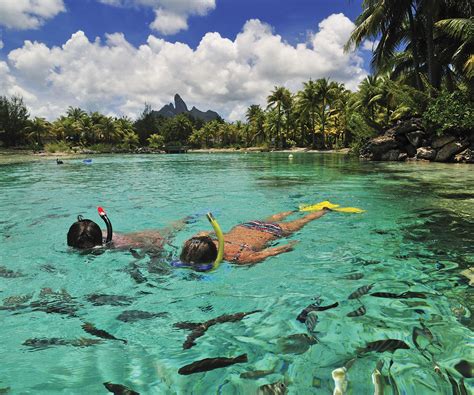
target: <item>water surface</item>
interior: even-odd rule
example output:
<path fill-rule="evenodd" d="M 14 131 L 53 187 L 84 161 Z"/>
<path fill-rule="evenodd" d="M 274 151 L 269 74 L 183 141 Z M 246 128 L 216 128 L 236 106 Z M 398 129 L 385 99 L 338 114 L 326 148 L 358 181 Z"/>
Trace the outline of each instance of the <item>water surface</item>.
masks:
<path fill-rule="evenodd" d="M 259 386 L 283 380 L 290 394 L 331 394 L 334 387 L 330 372 L 348 363 L 369 342 L 386 339 L 400 339 L 410 347 L 390 353 L 362 352 L 348 371 L 350 395 L 373 393 L 371 374 L 379 361 L 383 361 L 382 375 L 387 378 L 386 394 L 453 394 L 449 377 L 472 391 L 474 380 L 465 378 L 453 367 L 461 360 L 472 360 L 472 288 L 460 273 L 474 263 L 474 173 L 469 165 L 363 162 L 340 155 L 296 153 L 290 162 L 285 154 L 208 154 L 133 156 L 94 156 L 92 165 L 85 165 L 81 159 L 66 159 L 64 165 L 58 167 L 53 159 L 0 165 L 0 282 L 1 352 L 0 388 L 10 387 L 14 394 L 105 394 L 104 381 L 124 384 L 143 394 L 255 394 Z M 127 232 L 165 227 L 172 221 L 193 214 L 214 213 L 225 231 L 238 223 L 298 207 L 302 203 L 314 203 L 324 200 L 368 210 L 360 215 L 330 213 L 289 238 L 300 241 L 295 250 L 251 267 L 237 267 L 225 263 L 215 272 L 206 275 L 169 267 L 168 261 L 185 239 L 201 230 L 211 230 L 203 214 L 175 237 L 163 257 L 134 258 L 129 251 L 110 251 L 97 255 L 80 255 L 66 247 L 66 232 L 79 213 L 100 223 L 95 207 L 102 204 L 107 210 L 116 231 Z M 33 338 L 94 339 L 80 327 L 86 321 L 128 342 L 107 341 L 84 348 L 66 344 L 37 349 L 22 344 Z M 213 326 L 189 351 L 181 347 L 189 332 L 172 327 L 179 321 L 204 322 L 219 315 L 262 310 L 237 322 Z M 317 344 L 286 347 L 290 335 L 308 333 L 306 326 L 295 319 L 302 309 L 318 300 L 325 306 L 339 301 L 339 307 L 318 313 Z M 180 377 L 178 368 L 201 358 L 235 356 L 247 353 L 249 362 L 205 373 Z M 127 309 L 166 314 L 126 323 L 116 318 Z M 370 293 L 418 292 L 425 297 L 400 299 L 373 297 Z M 274 370 L 273 374 L 257 379 L 242 379 L 239 374 L 255 370 Z M 347 299 L 352 292 L 365 285 L 374 285 L 369 293 L 357 299 Z M 420 336 L 413 342 L 413 328 L 428 328 L 432 336 Z M 99 304 L 91 295 L 121 295 Z M 355 318 L 346 315 L 364 305 L 367 314 Z"/>

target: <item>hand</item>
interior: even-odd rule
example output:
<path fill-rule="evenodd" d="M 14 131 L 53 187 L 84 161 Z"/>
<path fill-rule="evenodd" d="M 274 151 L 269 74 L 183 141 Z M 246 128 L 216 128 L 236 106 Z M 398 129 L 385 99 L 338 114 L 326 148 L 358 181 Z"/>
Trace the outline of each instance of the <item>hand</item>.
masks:
<path fill-rule="evenodd" d="M 282 250 L 280 251 L 287 252 L 293 250 L 293 248 L 295 245 L 299 243 L 299 241 L 297 240 L 291 240 L 290 242 L 286 244 L 279 247 Z"/>

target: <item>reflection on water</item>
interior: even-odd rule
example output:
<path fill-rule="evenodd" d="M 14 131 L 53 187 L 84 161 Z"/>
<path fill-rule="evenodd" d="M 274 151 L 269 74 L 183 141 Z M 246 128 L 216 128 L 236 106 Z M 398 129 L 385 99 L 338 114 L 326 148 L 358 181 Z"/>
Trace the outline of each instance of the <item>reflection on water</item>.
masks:
<path fill-rule="evenodd" d="M 94 157 L 92 165 L 84 165 L 80 159 L 68 159 L 59 168 L 53 160 L 0 165 L 0 238 L 2 242 L 0 257 L 0 325 L 2 363 L 0 389 L 10 387 L 12 393 L 104 393 L 104 382 L 122 385 L 144 394 L 255 394 L 258 390 L 299 394 L 332 394 L 335 386 L 332 372 L 341 367 L 348 382 L 347 394 L 374 393 L 373 376 L 387 394 L 463 394 L 473 390 L 472 367 L 473 294 L 468 279 L 460 273 L 474 264 L 473 216 L 474 176 L 471 167 L 439 164 L 361 162 L 341 155 L 295 154 L 290 162 L 285 154 L 263 154 L 233 154 Z M 368 210 L 362 215 L 330 213 L 291 237 L 300 241 L 295 250 L 250 267 L 236 267 L 225 263 L 215 273 L 198 273 L 172 268 L 169 263 L 185 239 L 201 230 L 211 230 L 202 213 L 213 210 L 225 231 L 238 223 L 324 200 Z M 202 214 L 173 239 L 162 254 L 150 256 L 141 251 L 104 251 L 96 255 L 73 253 L 65 247 L 66 230 L 79 213 L 98 222 L 95 206 L 105 205 L 116 230 L 123 232 L 159 228 L 187 215 Z M 213 369 L 244 353 L 248 359 L 223 368 Z M 184 376 L 177 373 L 183 367 L 208 371 Z"/>

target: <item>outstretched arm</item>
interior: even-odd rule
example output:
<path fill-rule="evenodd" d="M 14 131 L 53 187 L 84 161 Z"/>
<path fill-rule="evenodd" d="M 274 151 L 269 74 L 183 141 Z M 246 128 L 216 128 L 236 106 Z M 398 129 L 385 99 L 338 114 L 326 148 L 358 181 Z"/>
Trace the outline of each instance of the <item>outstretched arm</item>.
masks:
<path fill-rule="evenodd" d="M 240 255 L 239 260 L 235 263 L 243 265 L 256 263 L 260 262 L 269 257 L 278 255 L 293 250 L 293 246 L 299 241 L 291 241 L 290 243 L 277 247 L 267 248 L 261 251 L 256 252 L 250 251 L 244 253 Z"/>

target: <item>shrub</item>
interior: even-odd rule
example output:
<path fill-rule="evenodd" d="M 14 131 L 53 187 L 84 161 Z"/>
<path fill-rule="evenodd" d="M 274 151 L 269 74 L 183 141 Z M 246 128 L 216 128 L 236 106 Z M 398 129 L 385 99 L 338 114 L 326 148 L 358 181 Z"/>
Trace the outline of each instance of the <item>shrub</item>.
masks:
<path fill-rule="evenodd" d="M 430 102 L 426 111 L 423 115 L 423 120 L 428 130 L 432 130 L 439 135 L 449 132 L 462 134 L 471 132 L 474 127 L 474 102 L 469 96 L 467 92 L 459 91 L 451 93 L 443 91 L 438 97 Z"/>
<path fill-rule="evenodd" d="M 87 147 L 91 150 L 100 153 L 109 153 L 113 152 L 113 146 L 109 144 L 102 143 L 98 143 Z"/>
<path fill-rule="evenodd" d="M 60 142 L 52 142 L 45 144 L 44 148 L 46 152 L 52 153 L 61 152 L 67 152 L 71 151 L 67 143 L 63 141 L 58 141 Z"/>

